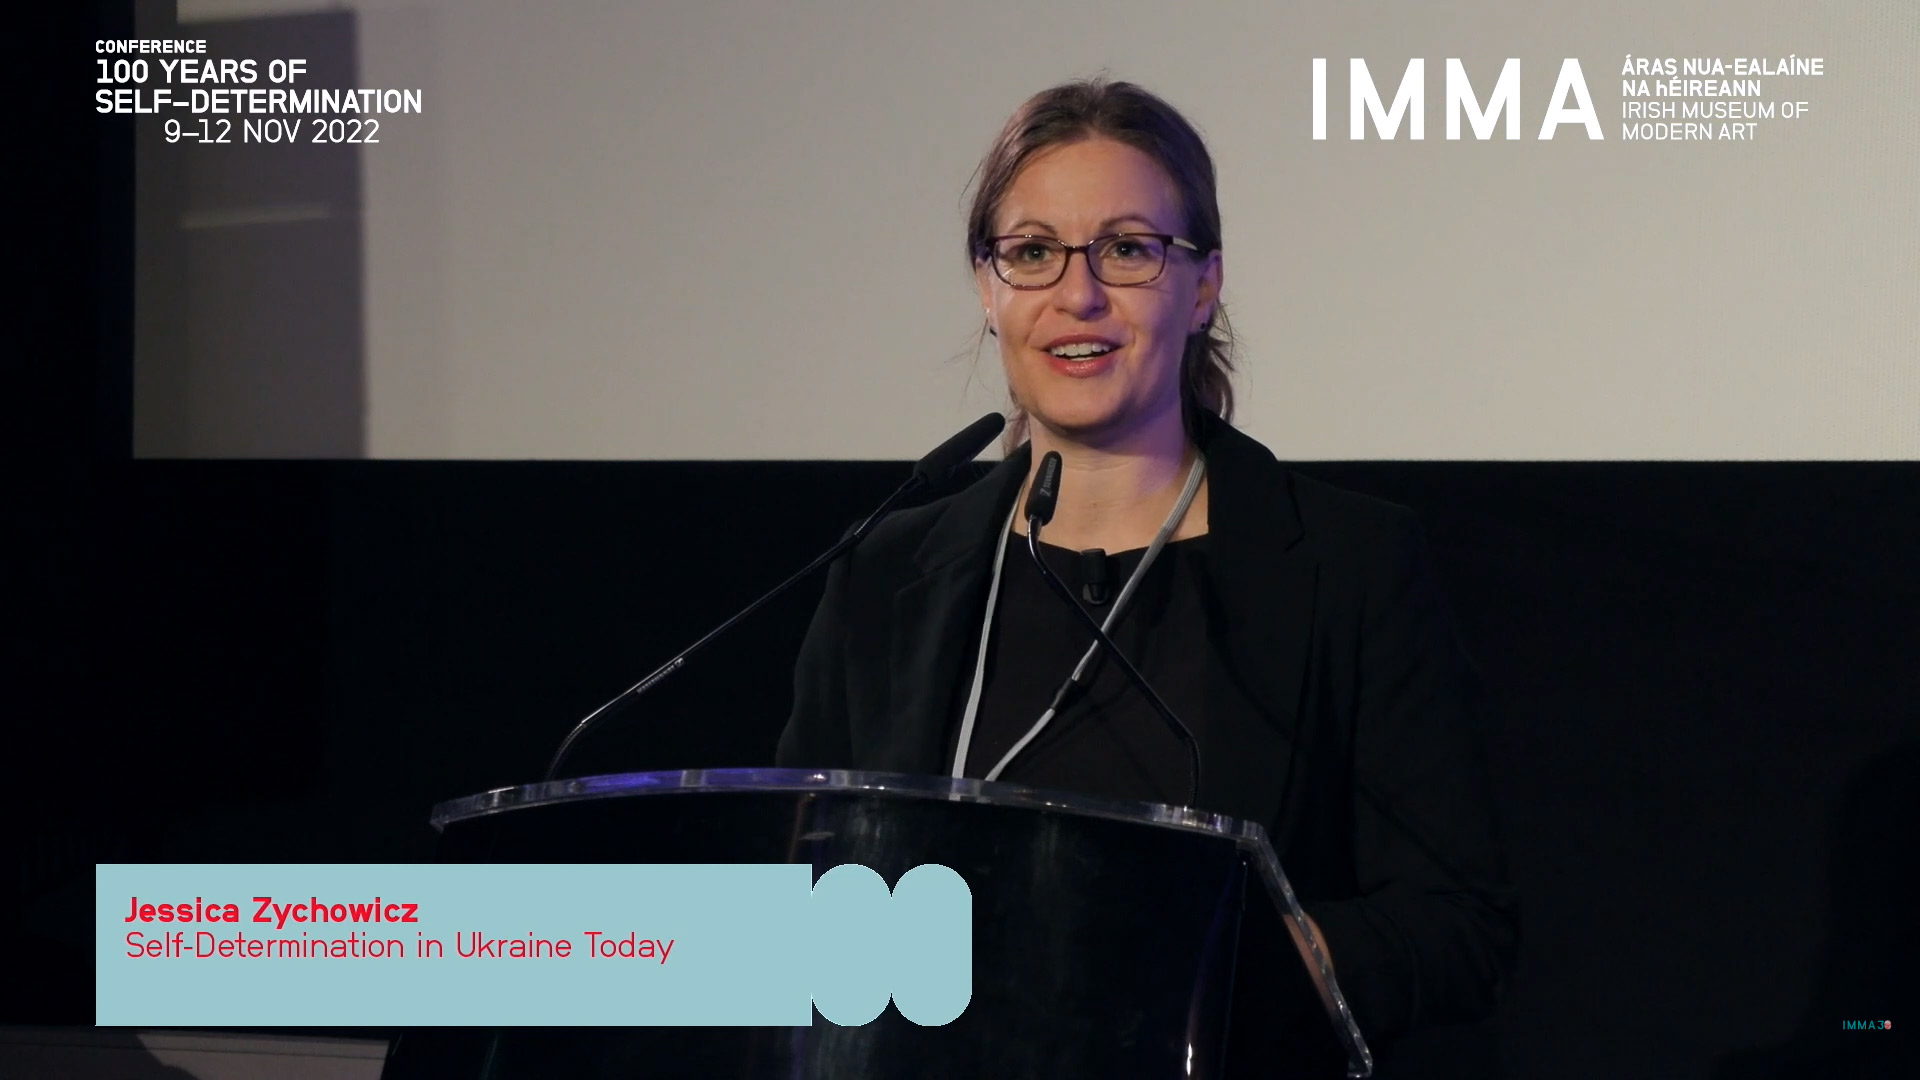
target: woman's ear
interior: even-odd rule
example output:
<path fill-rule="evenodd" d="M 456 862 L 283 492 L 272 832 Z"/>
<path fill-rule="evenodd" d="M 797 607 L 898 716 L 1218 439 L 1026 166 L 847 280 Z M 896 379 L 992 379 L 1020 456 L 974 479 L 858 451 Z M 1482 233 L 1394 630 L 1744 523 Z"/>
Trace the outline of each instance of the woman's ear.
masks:
<path fill-rule="evenodd" d="M 991 281 L 992 277 L 985 263 L 977 260 L 975 264 L 976 285 L 986 321 L 987 334 L 997 337 L 997 330 L 993 321 L 993 294 Z"/>
<path fill-rule="evenodd" d="M 1195 322 L 1190 333 L 1197 334 L 1207 331 L 1213 323 L 1223 283 L 1224 268 L 1221 252 L 1217 249 L 1209 253 L 1201 267 L 1196 290 Z"/>

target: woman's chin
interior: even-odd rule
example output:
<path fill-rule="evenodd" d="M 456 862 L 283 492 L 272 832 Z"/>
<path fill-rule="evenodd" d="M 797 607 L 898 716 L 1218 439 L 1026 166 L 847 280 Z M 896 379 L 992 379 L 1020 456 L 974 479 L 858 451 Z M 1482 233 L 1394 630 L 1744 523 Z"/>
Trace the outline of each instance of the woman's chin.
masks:
<path fill-rule="evenodd" d="M 1126 427 L 1125 419 L 1120 410 L 1110 407 L 1081 406 L 1034 410 L 1031 415 L 1042 426 L 1055 435 L 1078 442 L 1091 442 Z"/>

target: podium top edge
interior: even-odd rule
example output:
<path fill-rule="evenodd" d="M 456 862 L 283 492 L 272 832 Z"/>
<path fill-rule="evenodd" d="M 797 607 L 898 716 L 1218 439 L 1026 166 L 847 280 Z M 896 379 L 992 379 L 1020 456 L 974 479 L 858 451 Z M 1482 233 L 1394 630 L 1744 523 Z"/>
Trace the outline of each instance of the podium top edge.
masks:
<path fill-rule="evenodd" d="M 719 768 L 599 775 L 500 788 L 436 804 L 429 819 L 437 831 L 457 823 L 538 807 L 605 799 L 672 796 L 721 798 L 752 795 L 845 796 L 874 800 L 932 800 L 1086 817 L 1218 838 L 1236 845 L 1284 919 L 1338 1035 L 1349 1053 L 1349 1077 L 1371 1076 L 1372 1056 L 1262 825 L 1189 807 L 1117 799 L 967 778 L 862 771 L 759 768 Z"/>
<path fill-rule="evenodd" d="M 499 788 L 435 805 L 429 819 L 436 830 L 470 819 L 538 806 L 597 799 L 699 794 L 854 794 L 878 798 L 931 799 L 1064 813 L 1214 835 L 1243 844 L 1265 844 L 1265 830 L 1258 824 L 1189 807 L 1114 799 L 977 779 L 860 771 L 759 768 L 723 768 L 610 774 Z"/>

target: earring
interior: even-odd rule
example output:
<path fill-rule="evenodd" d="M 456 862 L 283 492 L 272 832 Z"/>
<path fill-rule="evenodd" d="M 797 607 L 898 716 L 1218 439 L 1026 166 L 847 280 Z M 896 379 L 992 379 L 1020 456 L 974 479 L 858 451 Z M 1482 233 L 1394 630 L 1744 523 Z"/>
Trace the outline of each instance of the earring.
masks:
<path fill-rule="evenodd" d="M 997 329 L 992 324 L 989 318 L 986 328 L 988 334 L 997 338 Z"/>

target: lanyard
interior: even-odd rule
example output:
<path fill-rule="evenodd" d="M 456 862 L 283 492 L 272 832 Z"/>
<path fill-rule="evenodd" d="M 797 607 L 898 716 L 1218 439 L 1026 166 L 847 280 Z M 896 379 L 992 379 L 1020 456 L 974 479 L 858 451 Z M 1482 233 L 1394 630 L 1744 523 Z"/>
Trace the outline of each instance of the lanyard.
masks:
<path fill-rule="evenodd" d="M 984 670 L 1008 541 L 1019 507 L 1017 500 L 1000 535 L 993 563 L 993 570 L 971 687 L 963 716 L 951 774 L 956 779 L 964 776 L 965 765 L 984 687 Z M 1152 563 L 1184 516 L 1196 495 L 1205 471 L 1205 457 L 1197 455 L 1178 499 L 1102 622 L 1102 631 L 1109 634 Z M 1060 698 L 1056 697 L 1056 704 L 1050 707 L 984 777 L 996 781 L 1014 757 L 1041 733 L 1057 712 Z M 1070 681 L 1078 682 L 1101 647 L 1096 639 L 1075 667 Z"/>

